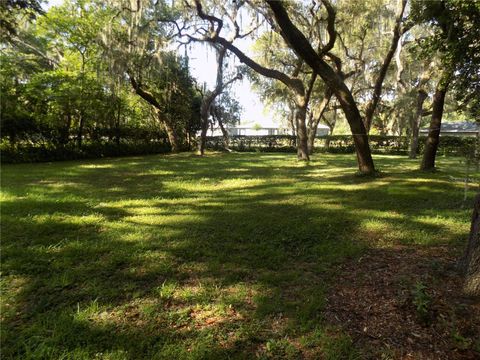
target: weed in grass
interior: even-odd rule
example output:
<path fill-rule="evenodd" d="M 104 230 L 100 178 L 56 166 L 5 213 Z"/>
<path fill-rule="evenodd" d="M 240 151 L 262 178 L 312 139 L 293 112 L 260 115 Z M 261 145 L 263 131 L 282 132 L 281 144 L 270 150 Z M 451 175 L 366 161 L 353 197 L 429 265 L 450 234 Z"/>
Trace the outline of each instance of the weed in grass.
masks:
<path fill-rule="evenodd" d="M 316 349 L 322 358 L 330 360 L 343 359 L 353 360 L 354 359 L 361 359 L 360 352 L 354 347 L 352 339 L 347 335 L 341 332 L 340 330 L 332 328 L 328 326 L 318 327 L 306 336 L 302 337 L 300 342 L 304 347 Z"/>

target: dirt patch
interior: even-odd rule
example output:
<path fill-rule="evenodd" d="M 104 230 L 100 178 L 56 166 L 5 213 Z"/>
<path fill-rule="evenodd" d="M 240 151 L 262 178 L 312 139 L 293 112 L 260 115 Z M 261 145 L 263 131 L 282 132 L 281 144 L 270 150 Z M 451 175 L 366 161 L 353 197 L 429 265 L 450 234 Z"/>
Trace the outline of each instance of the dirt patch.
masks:
<path fill-rule="evenodd" d="M 461 290 L 462 279 L 454 270 L 456 255 L 447 247 L 424 248 L 396 247 L 392 248 L 371 250 L 360 258 L 346 263 L 340 266 L 337 278 L 342 280 L 328 294 L 325 315 L 327 322 L 339 326 L 350 335 L 358 348 L 365 350 L 367 356 L 377 359 L 480 359 L 480 300 L 464 297 Z"/>

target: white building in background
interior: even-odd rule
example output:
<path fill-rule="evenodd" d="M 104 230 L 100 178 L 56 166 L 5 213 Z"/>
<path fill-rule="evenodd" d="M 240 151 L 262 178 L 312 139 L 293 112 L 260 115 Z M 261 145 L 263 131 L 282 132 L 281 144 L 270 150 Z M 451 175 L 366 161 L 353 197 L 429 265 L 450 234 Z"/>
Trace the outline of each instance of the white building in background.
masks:
<path fill-rule="evenodd" d="M 273 123 L 267 124 L 260 126 L 254 123 L 249 123 L 247 124 L 241 124 L 231 127 L 227 127 L 227 130 L 231 136 L 239 135 L 248 136 L 255 136 L 278 135 L 292 135 L 292 129 Z M 317 136 L 324 136 L 329 135 L 329 130 L 328 126 L 319 123 L 317 130 Z M 223 136 L 221 131 L 219 127 L 208 130 L 207 136 Z"/>
<path fill-rule="evenodd" d="M 440 136 L 444 135 L 447 136 L 463 136 L 474 137 L 472 136 L 479 137 L 480 135 L 480 123 L 476 122 L 446 122 L 441 124 L 440 132 Z M 429 128 L 420 128 L 420 135 L 428 135 Z"/>

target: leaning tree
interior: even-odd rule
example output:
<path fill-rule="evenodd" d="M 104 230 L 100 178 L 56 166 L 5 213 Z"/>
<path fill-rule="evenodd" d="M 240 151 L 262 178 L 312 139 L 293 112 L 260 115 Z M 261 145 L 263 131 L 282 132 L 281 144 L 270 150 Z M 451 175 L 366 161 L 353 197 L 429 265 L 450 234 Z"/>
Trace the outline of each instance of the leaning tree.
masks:
<path fill-rule="evenodd" d="M 101 35 L 101 41 L 106 55 L 110 61 L 110 70 L 120 74 L 128 79 L 132 88 L 136 94 L 152 107 L 159 122 L 163 127 L 166 133 L 173 152 L 179 151 L 184 145 L 188 124 L 197 94 L 194 85 L 193 78 L 189 75 L 188 61 L 180 56 L 170 47 L 176 31 L 164 20 L 170 20 L 178 17 L 178 13 L 162 0 L 154 2 L 143 0 L 136 1 L 110 0 L 111 21 Z"/>
<path fill-rule="evenodd" d="M 254 20 L 248 30 L 242 31 L 240 18 L 245 14 L 245 1 L 237 1 L 230 4 L 224 4 L 220 2 L 215 3 L 206 10 L 203 3 L 199 0 L 195 0 L 191 3 L 186 2 L 186 6 L 190 13 L 191 18 L 187 20 L 185 24 L 177 27 L 179 35 L 194 41 L 206 42 L 219 45 L 236 55 L 239 60 L 254 71 L 263 76 L 277 80 L 284 84 L 292 94 L 295 106 L 295 123 L 297 124 L 298 144 L 298 149 L 297 153 L 300 160 L 309 160 L 307 141 L 306 114 L 310 93 L 296 72 L 292 74 L 287 73 L 274 68 L 267 67 L 260 64 L 235 45 L 235 41 L 243 39 L 247 37 L 260 26 L 261 23 Z M 192 27 L 188 25 L 188 21 L 195 24 L 193 33 L 188 31 Z"/>
<path fill-rule="evenodd" d="M 221 95 L 223 91 L 227 88 L 234 82 L 242 79 L 242 74 L 239 72 L 234 76 L 227 80 L 224 79 L 224 68 L 225 64 L 226 48 L 220 45 L 214 44 L 212 46 L 216 53 L 217 68 L 216 79 L 216 86 L 212 91 L 206 92 L 203 96 L 200 113 L 201 117 L 201 129 L 200 138 L 198 142 L 198 154 L 202 156 L 204 155 L 206 144 L 206 138 L 209 122 L 209 118 L 212 113 L 212 106 L 217 98 Z M 223 131 L 227 131 L 223 127 L 220 119 L 219 123 Z"/>

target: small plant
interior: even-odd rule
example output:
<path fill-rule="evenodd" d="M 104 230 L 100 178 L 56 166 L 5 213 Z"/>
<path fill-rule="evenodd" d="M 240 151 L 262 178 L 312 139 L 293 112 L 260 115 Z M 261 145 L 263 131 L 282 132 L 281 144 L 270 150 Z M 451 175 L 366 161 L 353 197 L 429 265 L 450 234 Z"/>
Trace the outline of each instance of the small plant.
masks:
<path fill-rule="evenodd" d="M 413 292 L 412 290 L 413 301 L 412 301 L 416 309 L 417 314 L 420 319 L 425 322 L 428 322 L 429 314 L 429 309 L 431 302 L 431 296 L 426 292 L 427 287 L 421 282 L 417 282 L 415 285 Z"/>
<path fill-rule="evenodd" d="M 455 342 L 456 347 L 462 350 L 465 350 L 471 348 L 473 343 L 472 340 L 463 336 L 457 331 L 456 330 L 452 333 L 452 337 L 454 344 Z"/>

